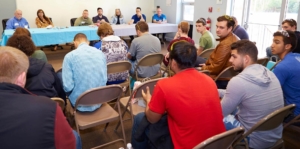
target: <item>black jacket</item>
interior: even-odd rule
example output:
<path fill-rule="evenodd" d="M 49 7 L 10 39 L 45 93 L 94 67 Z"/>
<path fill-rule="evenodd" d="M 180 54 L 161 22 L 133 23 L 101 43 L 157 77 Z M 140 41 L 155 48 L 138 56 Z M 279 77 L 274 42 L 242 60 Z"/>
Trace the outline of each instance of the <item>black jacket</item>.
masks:
<path fill-rule="evenodd" d="M 32 93 L 41 96 L 45 96 L 50 98 L 53 97 L 59 97 L 65 100 L 66 96 L 61 83 L 54 70 L 52 66 L 52 65 L 49 64 L 43 61 L 33 58 L 29 58 L 29 64 L 30 62 L 29 68 L 27 74 L 27 78 L 25 88 Z"/>
<path fill-rule="evenodd" d="M 296 36 L 297 40 L 296 44 L 297 42 L 297 44 L 294 50 L 293 49 L 293 53 L 300 53 L 300 32 L 299 31 L 295 31 Z"/>

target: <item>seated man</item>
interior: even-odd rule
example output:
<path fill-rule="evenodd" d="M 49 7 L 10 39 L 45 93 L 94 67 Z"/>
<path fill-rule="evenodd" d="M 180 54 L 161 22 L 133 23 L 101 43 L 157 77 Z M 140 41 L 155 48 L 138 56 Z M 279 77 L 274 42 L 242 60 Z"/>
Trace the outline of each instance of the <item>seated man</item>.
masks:
<path fill-rule="evenodd" d="M 163 23 L 167 23 L 167 19 L 165 15 L 161 13 L 163 12 L 162 11 L 160 7 L 161 6 L 157 6 L 157 10 L 156 11 L 157 13 L 153 15 L 152 19 L 152 23 L 162 24 Z M 165 33 L 162 33 L 162 37 L 161 42 L 163 43 L 164 40 L 165 42 Z M 159 34 L 157 34 L 156 35 L 159 39 Z"/>
<path fill-rule="evenodd" d="M 82 14 L 82 16 L 76 19 L 74 25 L 75 26 L 86 26 L 94 24 L 93 23 L 91 19 L 91 18 L 88 17 L 89 14 L 87 9 L 85 9 Z"/>
<path fill-rule="evenodd" d="M 65 57 L 63 61 L 62 74 L 63 86 L 66 93 L 69 97 L 72 106 L 74 107 L 77 99 L 81 94 L 90 89 L 98 87 L 105 86 L 107 81 L 107 71 L 106 58 L 102 51 L 96 49 L 96 48 L 88 46 L 89 42 L 85 34 L 79 33 L 74 37 L 74 44 L 76 49 L 68 53 Z M 93 111 L 99 108 L 102 105 L 94 105 L 92 106 L 79 106 L 78 109 L 80 111 Z"/>
<path fill-rule="evenodd" d="M 296 53 L 292 53 L 296 46 L 296 37 L 293 31 L 278 31 L 273 34 L 274 38 L 273 39 L 272 50 L 272 54 L 274 54 L 278 55 L 281 60 L 275 67 L 274 69 L 274 73 L 277 77 L 278 78 L 282 88 L 285 100 L 286 105 L 292 104 L 296 104 L 296 108 L 293 113 L 284 121 L 288 122 L 298 115 L 300 114 L 300 75 L 299 77 L 300 71 L 300 54 Z M 297 125 L 299 125 L 300 126 L 299 122 Z"/>
<path fill-rule="evenodd" d="M 69 125 L 59 105 L 49 98 L 42 96 L 36 96 L 24 89 L 26 82 L 26 75 L 29 65 L 29 61 L 27 56 L 19 50 L 11 47 L 0 47 L 0 107 L 1 111 L 0 118 L 0 132 L 1 148 L 5 149 L 20 148 L 42 149 L 43 148 L 60 148 L 77 149 L 81 148 L 81 143 L 78 135 Z M 76 145 L 76 140 L 78 141 Z"/>
<path fill-rule="evenodd" d="M 101 23 L 105 22 L 109 23 L 109 21 L 106 16 L 103 15 L 103 9 L 99 7 L 98 9 L 97 7 L 97 11 L 98 15 L 94 17 L 93 18 L 93 23 L 97 24 L 98 25 Z"/>
<path fill-rule="evenodd" d="M 247 32 L 244 28 L 239 25 L 237 20 L 236 17 L 232 16 L 232 17 L 235 22 L 234 28 L 232 32 L 241 39 L 249 39 L 248 33 Z"/>
<path fill-rule="evenodd" d="M 199 40 L 199 47 L 197 51 L 197 55 L 199 56 L 203 51 L 208 49 L 215 48 L 215 45 L 216 41 L 211 32 L 207 30 L 206 25 L 206 20 L 203 18 L 201 18 L 196 21 L 196 28 L 197 32 L 201 34 L 201 36 Z"/>
<path fill-rule="evenodd" d="M 170 67 L 175 73 L 175 76 L 158 81 L 154 89 L 152 97 L 151 96 L 148 86 L 146 92 L 142 92 L 146 105 L 145 113 L 138 114 L 134 119 L 133 132 L 133 137 L 142 119 L 145 115 L 147 119 L 151 124 L 157 123 L 161 118 L 163 114 L 167 113 L 168 125 L 172 141 L 175 149 L 178 148 L 192 148 L 208 138 L 225 131 L 224 125 L 222 121 L 223 117 L 220 102 L 218 95 L 217 88 L 213 80 L 208 76 L 199 72 L 193 68 L 197 58 L 197 50 L 195 46 L 184 41 L 182 42 L 174 43 L 174 47 L 170 54 Z M 147 148 L 147 138 L 145 138 L 144 142 L 137 142 L 134 138 L 132 141 L 133 148 Z M 199 92 L 199 88 L 206 89 L 202 92 Z M 178 84 L 182 84 L 179 87 Z M 146 129 L 146 135 L 148 130 Z"/>
<path fill-rule="evenodd" d="M 131 25 L 131 24 L 135 24 L 140 21 L 144 21 L 145 23 L 146 19 L 146 17 L 143 13 L 142 15 L 141 9 L 142 8 L 138 7 L 136 9 L 136 14 L 132 16 L 132 17 L 128 24 Z M 131 38 L 131 42 L 134 38 L 134 36 L 130 35 L 132 36 L 128 36 Z"/>
<path fill-rule="evenodd" d="M 6 23 L 6 28 L 4 29 L 15 29 L 19 27 L 25 28 L 29 28 L 29 24 L 26 19 L 22 17 L 22 11 L 18 9 L 17 9 L 14 14 L 14 17 L 9 19 Z"/>
<path fill-rule="evenodd" d="M 217 25 L 216 33 L 218 37 L 220 37 L 219 41 L 220 41 L 216 48 L 214 50 L 211 54 L 209 58 L 204 65 L 203 64 L 202 70 L 209 70 L 212 78 L 216 77 L 218 75 L 225 69 L 231 65 L 229 61 L 231 53 L 230 46 L 232 43 L 238 41 L 239 39 L 237 36 L 232 33 L 232 29 L 233 29 L 235 23 L 233 19 L 229 16 L 228 15 L 224 15 L 217 18 Z M 217 83 L 218 88 L 225 89 L 227 85 L 228 81 L 229 80 L 218 80 Z"/>
<path fill-rule="evenodd" d="M 223 97 L 221 102 L 225 125 L 227 130 L 237 127 L 243 127 L 247 131 L 263 118 L 276 110 L 283 107 L 283 94 L 278 80 L 274 74 L 265 67 L 256 63 L 257 61 L 258 50 L 254 43 L 248 40 L 241 40 L 232 44 L 231 47 L 232 51 L 230 61 L 236 71 L 240 72 L 237 76 L 233 77 L 229 82 L 226 90 L 219 90 L 220 97 Z M 274 129 L 269 131 L 261 131 L 250 134 L 249 138 L 249 148 L 268 148 L 281 138 L 282 134 L 282 125 L 281 125 Z M 235 115 L 230 115 L 237 109 L 239 109 Z"/>
<path fill-rule="evenodd" d="M 134 69 L 136 66 L 138 61 L 146 55 L 153 53 L 160 53 L 161 51 L 161 45 L 159 39 L 149 33 L 149 28 L 147 23 L 143 21 L 142 22 L 138 22 L 135 26 L 138 38 L 134 39 L 131 44 L 130 49 L 127 55 L 128 59 L 130 60 L 132 64 L 132 68 L 130 72 L 132 74 L 134 73 Z M 153 76 L 157 74 L 160 68 L 159 64 L 154 66 L 148 67 L 139 67 L 137 71 L 138 71 L 138 76 L 144 78 Z"/>

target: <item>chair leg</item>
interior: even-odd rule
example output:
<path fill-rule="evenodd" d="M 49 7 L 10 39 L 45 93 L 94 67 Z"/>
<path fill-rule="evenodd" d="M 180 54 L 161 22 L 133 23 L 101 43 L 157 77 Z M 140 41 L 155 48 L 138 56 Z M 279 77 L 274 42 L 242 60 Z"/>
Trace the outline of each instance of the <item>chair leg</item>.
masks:
<path fill-rule="evenodd" d="M 107 126 L 108 128 L 109 123 L 106 123 L 106 125 L 103 131 L 106 132 Z"/>
<path fill-rule="evenodd" d="M 121 127 L 123 136 L 124 146 L 126 146 L 126 137 L 125 132 L 124 129 L 125 131 L 122 117 L 120 114 L 121 112 L 120 108 L 120 105 L 121 104 L 117 103 L 118 104 L 119 118 L 120 116 Z"/>

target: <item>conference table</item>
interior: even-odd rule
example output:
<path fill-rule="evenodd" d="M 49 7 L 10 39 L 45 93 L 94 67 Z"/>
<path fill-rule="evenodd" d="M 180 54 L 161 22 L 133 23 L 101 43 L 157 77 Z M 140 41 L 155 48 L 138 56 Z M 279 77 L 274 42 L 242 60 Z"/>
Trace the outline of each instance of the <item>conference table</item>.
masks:
<path fill-rule="evenodd" d="M 30 28 L 29 30 L 31 34 L 32 39 L 36 46 L 43 46 L 47 45 L 60 44 L 69 43 L 73 41 L 74 37 L 77 33 L 83 33 L 87 36 L 88 40 L 99 40 L 99 36 L 97 35 L 97 31 L 98 27 L 96 26 L 74 26 L 70 27 L 64 27 L 42 28 Z M 153 34 L 158 33 L 164 33 L 177 32 L 178 27 L 177 24 L 173 24 L 167 23 L 162 24 L 148 23 L 149 29 L 149 33 Z M 114 35 L 121 36 L 123 36 L 136 35 L 135 24 L 130 25 L 126 24 L 122 24 L 120 25 L 112 25 L 112 27 L 114 31 Z M 11 29 L 8 29 L 3 32 L 1 46 L 5 46 L 7 42 L 7 41 L 13 34 L 15 30 Z"/>

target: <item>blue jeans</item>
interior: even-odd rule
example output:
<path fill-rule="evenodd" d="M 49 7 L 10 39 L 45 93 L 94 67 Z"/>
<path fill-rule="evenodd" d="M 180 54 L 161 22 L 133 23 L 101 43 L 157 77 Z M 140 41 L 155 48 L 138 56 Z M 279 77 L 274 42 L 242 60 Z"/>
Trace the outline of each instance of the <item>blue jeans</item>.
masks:
<path fill-rule="evenodd" d="M 76 141 L 76 149 L 82 149 L 82 145 L 81 140 L 78 134 L 74 129 L 73 132 L 73 133 L 75 137 Z"/>
<path fill-rule="evenodd" d="M 130 74 L 133 74 L 134 72 L 135 67 L 136 63 L 136 61 L 129 60 L 130 64 L 131 62 L 131 67 Z"/>
<path fill-rule="evenodd" d="M 136 149 L 144 149 L 148 148 L 148 138 L 146 137 L 145 136 L 144 141 L 140 142 L 139 142 L 134 139 L 134 135 L 138 128 L 140 123 L 141 123 L 142 120 L 145 115 L 145 113 L 143 112 L 138 114 L 134 117 L 134 121 L 132 130 L 131 143 L 133 148 Z M 146 131 L 146 135 L 148 135 L 148 133 L 149 129 L 144 130 Z"/>
<path fill-rule="evenodd" d="M 223 120 L 225 127 L 227 131 L 238 127 L 241 127 L 241 125 L 239 121 L 235 118 L 235 116 L 230 114 L 230 115 L 227 116 L 223 118 Z M 250 141 L 249 143 L 250 139 L 249 136 L 247 137 L 246 138 L 248 142 L 249 145 Z M 238 110 L 233 111 L 236 113 L 237 111 Z M 243 141 L 244 140 L 240 141 L 243 142 Z"/>

